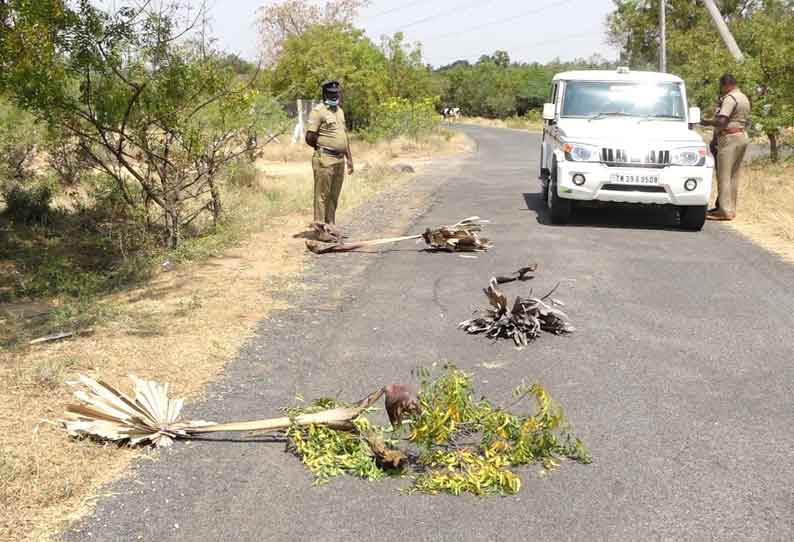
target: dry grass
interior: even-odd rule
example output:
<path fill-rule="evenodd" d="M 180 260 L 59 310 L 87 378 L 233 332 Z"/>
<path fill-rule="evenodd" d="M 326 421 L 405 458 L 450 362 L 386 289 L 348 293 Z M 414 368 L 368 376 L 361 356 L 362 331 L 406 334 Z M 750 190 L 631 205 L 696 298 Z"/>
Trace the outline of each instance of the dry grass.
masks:
<path fill-rule="evenodd" d="M 92 335 L 40 346 L 0 352 L 0 428 L 4 438 L 0 447 L 0 541 L 49 540 L 66 524 L 90 510 L 101 486 L 121 474 L 141 452 L 68 439 L 61 430 L 45 420 L 57 420 L 70 396 L 64 381 L 81 371 L 118 383 L 130 373 L 172 384 L 174 396 L 199 397 L 205 384 L 223 372 L 223 368 L 270 310 L 284 304 L 277 294 L 300 275 L 305 255 L 303 240 L 292 237 L 310 222 L 312 184 L 308 150 L 281 143 L 268 149 L 266 158 L 257 164 L 258 173 L 241 176 L 227 195 L 227 206 L 236 217 L 244 241 L 219 255 L 202 261 L 174 266 L 159 273 L 145 286 L 107 297 L 98 302 L 111 317 L 94 324 Z M 470 149 L 470 142 L 462 136 L 443 131 L 420 143 L 405 140 L 375 144 L 355 143 L 354 152 L 360 172 L 344 184 L 342 209 L 353 208 L 384 188 L 409 178 L 388 168 L 397 158 L 420 168 L 431 156 Z"/>
<path fill-rule="evenodd" d="M 460 117 L 459 122 L 466 124 L 470 124 L 489 127 L 509 129 L 527 130 L 531 132 L 543 132 L 543 125 L 542 121 L 520 117 L 511 117 L 504 119 L 491 119 L 479 117 Z"/>
<path fill-rule="evenodd" d="M 758 243 L 776 252 L 789 261 L 794 262 L 794 162 L 776 164 L 766 163 L 751 164 L 745 168 L 739 195 L 737 218 L 731 225 Z"/>

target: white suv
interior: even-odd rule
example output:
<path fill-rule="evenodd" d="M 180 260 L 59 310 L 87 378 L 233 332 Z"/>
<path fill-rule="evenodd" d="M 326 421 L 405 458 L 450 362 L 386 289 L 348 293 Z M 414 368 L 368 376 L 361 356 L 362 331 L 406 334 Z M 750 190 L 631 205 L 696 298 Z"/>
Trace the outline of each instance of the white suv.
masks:
<path fill-rule="evenodd" d="M 700 109 L 687 107 L 685 83 L 678 77 L 662 73 L 629 71 L 626 67 L 613 71 L 574 71 L 557 74 L 553 79 L 549 103 L 544 105 L 543 116 L 545 123 L 541 149 L 541 178 L 552 221 L 559 224 L 569 221 L 576 201 L 595 201 L 676 205 L 679 210 L 681 227 L 699 231 L 704 223 L 711 190 L 714 162 L 704 141 L 691 127 L 700 121 Z"/>

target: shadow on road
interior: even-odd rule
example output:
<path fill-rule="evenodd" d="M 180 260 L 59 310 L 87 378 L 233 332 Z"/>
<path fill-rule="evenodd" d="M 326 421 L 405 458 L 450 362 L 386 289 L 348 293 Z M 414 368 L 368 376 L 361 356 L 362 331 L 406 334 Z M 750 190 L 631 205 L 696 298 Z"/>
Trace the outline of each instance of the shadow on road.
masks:
<path fill-rule="evenodd" d="M 545 202 L 542 197 L 540 192 L 522 194 L 528 210 L 535 212 L 538 223 L 543 225 L 559 227 L 596 227 L 626 229 L 644 229 L 678 231 L 684 233 L 688 233 L 679 227 L 677 210 L 673 206 L 618 204 L 620 203 L 599 204 L 589 207 L 580 206 L 575 207 L 572 219 L 568 224 L 562 226 L 552 225 Z"/>

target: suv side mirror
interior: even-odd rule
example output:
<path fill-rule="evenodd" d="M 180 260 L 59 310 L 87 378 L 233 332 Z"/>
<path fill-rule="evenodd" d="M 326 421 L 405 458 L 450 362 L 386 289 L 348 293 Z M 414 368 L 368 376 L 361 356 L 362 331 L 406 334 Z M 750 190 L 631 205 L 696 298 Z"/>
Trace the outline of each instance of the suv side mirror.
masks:
<path fill-rule="evenodd" d="M 701 121 L 701 111 L 699 107 L 690 107 L 688 113 L 688 122 L 690 125 L 699 124 Z"/>
<path fill-rule="evenodd" d="M 556 115 L 555 104 L 551 103 L 545 103 L 543 107 L 542 117 L 546 121 L 553 121 Z"/>

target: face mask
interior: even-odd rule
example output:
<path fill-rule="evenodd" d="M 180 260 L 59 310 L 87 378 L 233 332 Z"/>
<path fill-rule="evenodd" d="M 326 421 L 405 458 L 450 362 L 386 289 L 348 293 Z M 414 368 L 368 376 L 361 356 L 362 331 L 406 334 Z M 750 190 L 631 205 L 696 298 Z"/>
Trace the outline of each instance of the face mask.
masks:
<path fill-rule="evenodd" d="M 339 100 L 337 97 L 336 99 L 326 98 L 324 101 L 325 105 L 329 107 L 337 107 L 339 104 Z"/>

